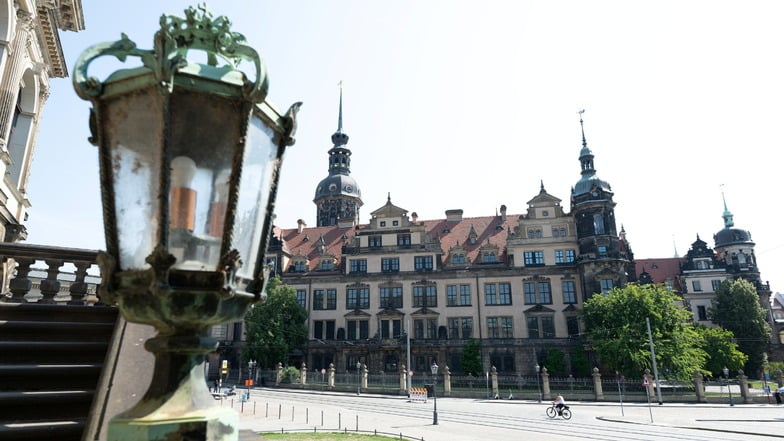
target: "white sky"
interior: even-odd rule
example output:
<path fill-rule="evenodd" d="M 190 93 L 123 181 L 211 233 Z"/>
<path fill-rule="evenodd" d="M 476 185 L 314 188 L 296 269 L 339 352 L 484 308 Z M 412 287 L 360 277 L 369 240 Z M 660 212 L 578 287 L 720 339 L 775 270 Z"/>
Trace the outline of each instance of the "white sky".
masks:
<path fill-rule="evenodd" d="M 784 239 L 781 234 L 781 150 L 784 131 L 784 1 L 561 1 L 487 0 L 477 1 L 250 0 L 213 2 L 208 8 L 215 16 L 226 15 L 265 59 L 271 77 L 269 99 L 284 111 L 293 101 L 303 101 L 295 144 L 285 158 L 276 223 L 292 229 L 299 218 L 314 227 L 316 209 L 312 201 L 317 183 L 327 175 L 327 152 L 337 125 L 338 81 L 344 80 L 343 124 L 352 152 L 352 173 L 363 195 L 362 222 L 391 195 L 393 203 L 427 219 L 444 218 L 444 210 L 462 208 L 466 217 L 493 215 L 503 203 L 512 215 L 525 212 L 525 203 L 538 193 L 540 182 L 569 209 L 570 188 L 579 180 L 580 127 L 577 111 L 583 108 L 587 141 L 594 154 L 597 173 L 615 190 L 616 220 L 624 226 L 637 259 L 684 255 L 698 234 L 712 247 L 714 234 L 723 227 L 722 190 L 737 227 L 751 231 L 762 276 L 776 292 L 784 290 Z M 69 79 L 53 79 L 33 165 L 29 195 L 31 202 L 28 243 L 104 249 L 96 148 L 87 143 L 89 103 L 77 98 Z M 161 13 L 179 14 L 197 1 L 126 1 L 82 0 L 87 30 L 61 36 L 71 74 L 78 54 L 92 44 L 117 40 L 123 31 L 143 49 L 150 49 Z"/>

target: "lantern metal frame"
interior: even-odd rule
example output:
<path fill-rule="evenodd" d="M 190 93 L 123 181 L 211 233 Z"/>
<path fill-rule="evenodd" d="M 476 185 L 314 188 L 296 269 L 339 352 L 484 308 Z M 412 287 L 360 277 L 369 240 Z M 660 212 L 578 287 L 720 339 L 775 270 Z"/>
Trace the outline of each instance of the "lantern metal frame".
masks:
<path fill-rule="evenodd" d="M 98 257 L 102 272 L 101 297 L 106 303 L 117 304 L 127 321 L 155 326 L 158 334 L 146 342 L 145 348 L 156 356 L 151 385 L 136 406 L 110 420 L 109 440 L 179 439 L 194 430 L 206 435 L 205 439 L 234 440 L 238 437 L 236 411 L 217 408 L 206 384 L 203 366 L 206 353 L 216 349 L 218 343 L 209 333 L 213 325 L 242 319 L 249 306 L 262 301 L 268 271 L 264 261 L 282 160 L 287 147 L 293 145 L 297 113 L 302 103 L 294 103 L 284 115 L 267 101 L 268 76 L 261 58 L 240 33 L 230 31 L 231 22 L 224 16 L 215 18 L 203 6 L 185 9 L 185 18 L 162 15 L 152 50 L 140 50 L 124 33 L 118 41 L 94 45 L 81 54 L 74 69 L 73 84 L 78 96 L 93 103 L 90 115 L 91 143 L 98 145 L 106 248 Z M 178 260 L 169 249 L 170 227 L 169 220 L 173 131 L 171 127 L 175 104 L 205 102 L 218 100 L 237 111 L 233 135 L 237 135 L 228 182 L 228 200 L 220 236 L 220 254 L 216 265 L 198 270 L 173 267 Z M 122 263 L 116 193 L 119 185 L 108 141 L 112 122 L 102 113 L 106 102 L 139 95 L 142 91 L 157 90 L 162 96 L 160 145 L 158 175 L 157 225 L 152 250 L 141 267 Z M 232 247 L 243 168 L 243 155 L 247 148 L 249 124 L 256 117 L 269 132 L 274 157 L 268 164 L 271 169 L 269 188 L 258 188 L 258 193 L 267 192 L 265 211 L 256 220 L 263 220 L 253 261 L 244 263 L 253 266 L 242 278 L 236 274 L 247 257 Z M 92 61 L 105 56 L 113 57 L 124 63 L 128 57 L 139 57 L 143 66 L 115 71 L 103 81 L 87 74 Z M 201 64 L 188 60 L 189 51 L 196 49 L 207 54 L 207 64 Z M 238 67 L 243 62 L 250 62 L 255 69 L 255 79 L 249 79 Z M 177 93 L 198 95 L 199 99 L 172 101 Z M 191 113 L 215 111 L 212 107 L 205 109 L 184 109 Z"/>

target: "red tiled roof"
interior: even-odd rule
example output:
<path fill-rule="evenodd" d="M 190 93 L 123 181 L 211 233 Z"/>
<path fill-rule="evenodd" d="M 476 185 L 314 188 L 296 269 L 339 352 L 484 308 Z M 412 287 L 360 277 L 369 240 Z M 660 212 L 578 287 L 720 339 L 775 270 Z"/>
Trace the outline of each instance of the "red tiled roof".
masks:
<path fill-rule="evenodd" d="M 685 258 L 661 258 L 639 259 L 635 259 L 635 268 L 638 276 L 644 271 L 648 273 L 651 277 L 653 282 L 657 284 L 663 283 L 669 278 L 672 280 L 676 280 L 680 273 L 680 265 L 685 262 Z"/>
<path fill-rule="evenodd" d="M 501 263 L 506 261 L 506 243 L 510 219 L 517 219 L 520 215 L 509 215 L 504 222 L 500 216 L 492 216 L 465 218 L 459 221 L 448 221 L 444 219 L 418 221 L 414 225 L 425 225 L 427 235 L 430 239 L 439 238 L 443 252 L 442 259 L 444 263 L 448 258 L 449 249 L 458 244 L 466 251 L 467 262 L 478 262 L 479 249 L 488 242 L 498 247 L 499 254 L 496 259 Z M 317 250 L 323 236 L 323 253 L 333 254 L 337 259 L 336 265 L 340 266 L 342 247 L 345 243 L 349 243 L 355 235 L 355 231 L 368 228 L 368 224 L 363 224 L 353 228 L 343 228 L 335 226 L 304 228 L 299 233 L 297 228 L 289 229 L 274 227 L 274 234 L 283 241 L 283 251 L 291 255 L 304 254 L 309 260 L 309 264 L 311 271 L 317 268 L 321 254 Z M 477 239 L 474 245 L 470 243 L 469 236 L 472 226 L 476 232 Z"/>

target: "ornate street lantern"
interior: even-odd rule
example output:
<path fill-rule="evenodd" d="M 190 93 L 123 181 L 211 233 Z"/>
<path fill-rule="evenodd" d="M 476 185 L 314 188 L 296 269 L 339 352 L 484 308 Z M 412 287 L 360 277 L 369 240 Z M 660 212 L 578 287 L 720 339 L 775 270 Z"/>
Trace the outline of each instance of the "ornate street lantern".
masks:
<path fill-rule="evenodd" d="M 287 146 L 292 145 L 298 102 L 284 115 L 265 100 L 268 86 L 267 72 L 257 52 L 247 45 L 243 36 L 230 30 L 230 21 L 224 17 L 213 18 L 203 7 L 186 9 L 184 18 L 162 15 L 153 50 L 140 50 L 124 33 L 118 42 L 98 44 L 86 50 L 76 62 L 73 80 L 78 96 L 93 103 L 90 116 L 91 142 L 98 146 L 107 251 L 100 256 L 103 281 L 100 294 L 107 303 L 117 304 L 128 321 L 152 325 L 159 333 L 144 346 L 156 356 L 152 383 L 139 404 L 110 421 L 109 440 L 190 439 L 237 440 L 238 418 L 234 410 L 215 407 L 204 378 L 203 357 L 218 346 L 208 333 L 212 325 L 242 319 L 249 305 L 262 300 L 266 274 L 264 259 L 282 158 Z M 127 57 L 139 57 L 142 65 L 112 72 L 103 82 L 86 74 L 92 61 L 110 55 L 125 63 Z M 255 67 L 255 78 L 239 70 L 241 63 Z M 204 64 L 189 60 L 189 55 L 207 56 Z M 203 434 L 192 439 L 187 433 Z"/>

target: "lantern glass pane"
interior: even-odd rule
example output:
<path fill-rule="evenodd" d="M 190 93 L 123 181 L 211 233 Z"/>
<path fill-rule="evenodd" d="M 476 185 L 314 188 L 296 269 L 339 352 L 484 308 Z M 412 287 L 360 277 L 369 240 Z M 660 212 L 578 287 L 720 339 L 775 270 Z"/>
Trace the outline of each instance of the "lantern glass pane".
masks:
<path fill-rule="evenodd" d="M 273 171 L 276 166 L 277 147 L 273 140 L 275 133 L 258 118 L 254 116 L 250 119 L 246 149 L 244 153 L 237 205 L 236 217 L 231 247 L 239 251 L 243 264 L 237 272 L 237 276 L 250 280 L 255 277 L 254 270 L 258 261 L 260 247 L 266 246 L 266 234 L 263 230 L 265 217 L 272 215 L 267 211 L 272 182 Z"/>
<path fill-rule="evenodd" d="M 114 215 L 116 224 L 119 254 L 118 265 L 122 270 L 149 268 L 145 260 L 155 248 L 160 219 L 158 208 L 160 185 L 160 173 L 163 120 L 161 112 L 163 107 L 161 95 L 155 88 L 105 101 L 103 119 L 106 123 L 104 127 L 105 144 L 109 151 L 114 194 Z"/>
<path fill-rule="evenodd" d="M 203 91 L 175 90 L 171 103 L 171 176 L 169 196 L 169 251 L 177 260 L 173 268 L 204 271 L 213 271 L 217 269 L 220 257 L 226 212 L 230 194 L 229 184 L 233 159 L 239 148 L 242 128 L 248 116 L 237 101 L 223 98 Z"/>

